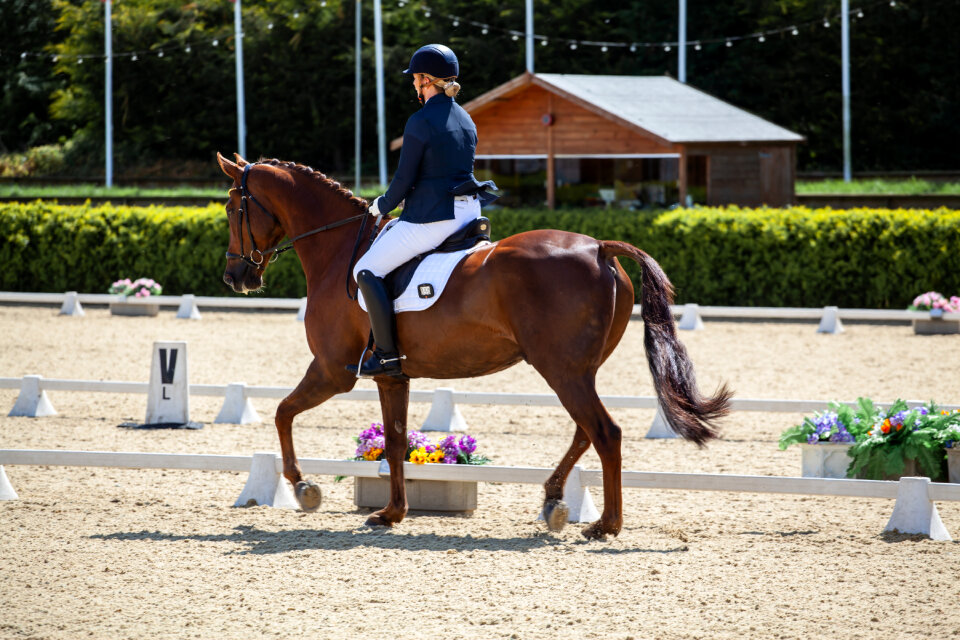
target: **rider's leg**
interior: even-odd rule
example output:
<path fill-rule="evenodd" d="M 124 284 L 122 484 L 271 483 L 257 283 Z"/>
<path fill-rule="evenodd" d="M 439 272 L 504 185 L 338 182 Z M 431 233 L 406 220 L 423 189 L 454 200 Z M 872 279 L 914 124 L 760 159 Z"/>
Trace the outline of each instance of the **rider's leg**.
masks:
<path fill-rule="evenodd" d="M 402 375 L 400 358 L 396 343 L 396 337 L 392 298 L 387 294 L 383 279 L 378 277 L 368 270 L 362 270 L 357 275 L 357 282 L 366 305 L 376 346 L 372 357 L 363 362 L 357 374 L 360 377 L 371 377 L 383 375 Z M 347 368 L 354 370 L 355 366 Z"/>

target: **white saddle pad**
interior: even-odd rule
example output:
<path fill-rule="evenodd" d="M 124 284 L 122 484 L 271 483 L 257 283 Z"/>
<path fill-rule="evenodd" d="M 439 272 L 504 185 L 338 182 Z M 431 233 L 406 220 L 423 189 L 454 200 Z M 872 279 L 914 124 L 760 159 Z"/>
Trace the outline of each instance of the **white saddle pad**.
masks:
<path fill-rule="evenodd" d="M 451 253 L 435 253 L 428 256 L 419 264 L 409 284 L 401 295 L 394 301 L 394 311 L 398 313 L 410 311 L 418 311 L 426 309 L 433 305 L 440 296 L 455 267 L 469 254 L 490 245 L 490 242 L 482 242 L 471 248 Z M 362 294 L 358 290 L 358 300 L 363 311 L 367 310 Z"/>

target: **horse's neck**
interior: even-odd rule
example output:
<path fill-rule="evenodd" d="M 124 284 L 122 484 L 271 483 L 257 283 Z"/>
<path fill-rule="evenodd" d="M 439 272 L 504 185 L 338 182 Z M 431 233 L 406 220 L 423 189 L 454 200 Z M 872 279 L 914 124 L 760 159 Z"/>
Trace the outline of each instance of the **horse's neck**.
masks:
<path fill-rule="evenodd" d="M 329 230 L 323 231 L 297 241 L 294 246 L 299 258 L 307 280 L 308 292 L 315 287 L 326 288 L 347 278 L 348 265 L 361 222 L 358 220 Z M 286 220 L 281 220 L 288 237 L 292 238 L 330 224 L 355 216 L 360 212 L 347 200 L 332 192 L 318 194 L 316 198 L 292 198 L 287 210 Z"/>

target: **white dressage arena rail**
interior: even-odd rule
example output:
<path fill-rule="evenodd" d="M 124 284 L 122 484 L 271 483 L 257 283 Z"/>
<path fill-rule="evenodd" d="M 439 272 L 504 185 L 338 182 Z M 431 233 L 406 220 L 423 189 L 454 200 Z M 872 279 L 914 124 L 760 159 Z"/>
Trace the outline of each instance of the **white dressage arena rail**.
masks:
<path fill-rule="evenodd" d="M 819 320 L 818 333 L 839 333 L 843 331 L 842 319 L 879 322 L 939 319 L 946 320 L 960 320 L 960 313 L 942 313 L 938 310 L 930 311 L 916 311 L 873 309 L 841 309 L 835 306 L 819 308 L 704 306 L 693 303 L 671 305 L 671 312 L 680 317 L 677 327 L 682 330 L 704 329 L 703 318 L 745 319 L 758 320 Z M 305 318 L 306 298 L 217 297 L 186 294 L 179 296 L 155 296 L 139 299 L 110 294 L 96 294 L 72 292 L 57 293 L 0 292 L 0 303 L 61 304 L 61 315 L 83 315 L 82 304 L 113 304 L 178 306 L 177 318 L 200 319 L 199 306 L 251 310 L 261 309 L 297 310 L 300 322 Z M 634 305 L 633 316 L 640 317 L 640 305 Z"/>
<path fill-rule="evenodd" d="M 560 407 L 561 403 L 555 394 L 532 394 L 461 391 L 443 387 L 433 390 L 411 390 L 409 402 L 420 403 L 431 402 L 431 407 L 421 429 L 430 431 L 463 431 L 468 427 L 456 404 Z M 9 417 L 42 417 L 57 414 L 45 391 L 69 391 L 148 394 L 150 384 L 139 382 L 50 379 L 37 375 L 28 375 L 21 378 L 0 377 L 0 389 L 19 389 L 20 392 Z M 214 423 L 246 424 L 261 422 L 261 418 L 250 402 L 251 397 L 281 399 L 292 393 L 293 387 L 269 386 L 249 386 L 243 383 L 233 383 L 226 385 L 210 385 L 192 384 L 188 386 L 189 394 L 195 396 L 224 396 L 224 403 Z M 828 401 L 818 400 L 749 399 L 736 398 L 731 401 L 732 411 L 802 413 L 827 409 Z M 607 395 L 599 397 L 607 409 L 656 409 L 657 413 L 646 438 L 672 438 L 676 436 L 668 427 L 655 396 L 629 396 Z M 331 400 L 380 401 L 377 389 L 356 389 L 346 393 L 335 396 Z M 945 404 L 940 407 L 946 410 L 960 409 L 960 404 Z M 915 400 L 907 402 L 910 407 L 923 406 L 926 402 Z M 849 406 L 856 406 L 854 401 L 845 401 Z"/>
<path fill-rule="evenodd" d="M 792 494 L 896 499 L 893 513 L 884 530 L 910 534 L 923 534 L 935 540 L 952 540 L 937 511 L 934 501 L 960 501 L 960 484 L 930 483 L 928 478 L 906 477 L 896 481 L 881 481 L 838 479 L 623 471 L 622 476 L 623 487 L 662 490 L 707 491 Z M 249 472 L 248 480 L 234 506 L 256 504 L 287 508 L 297 508 L 289 483 L 281 476 L 282 460 L 276 453 L 258 453 L 251 456 L 46 450 L 9 450 L 0 450 L 0 500 L 17 500 L 18 496 L 1 465 L 36 465 L 102 467 L 144 469 L 181 469 Z M 429 464 L 423 465 L 404 463 L 404 478 L 414 480 L 542 484 L 554 470 L 550 468 Z M 569 519 L 573 522 L 590 521 L 598 517 L 586 487 L 602 485 L 602 471 L 583 469 L 577 464 L 564 489 L 564 499 L 571 508 Z M 387 461 L 371 462 L 300 458 L 301 469 L 307 474 L 364 477 L 389 477 Z"/>

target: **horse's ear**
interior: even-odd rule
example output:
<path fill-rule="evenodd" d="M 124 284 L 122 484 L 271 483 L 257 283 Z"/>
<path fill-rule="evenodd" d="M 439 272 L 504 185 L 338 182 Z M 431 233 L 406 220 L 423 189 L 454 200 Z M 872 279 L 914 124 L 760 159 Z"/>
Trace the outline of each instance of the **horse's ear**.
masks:
<path fill-rule="evenodd" d="M 217 157 L 218 163 L 225 174 L 232 178 L 235 182 L 239 182 L 243 172 L 241 167 L 227 159 L 218 152 Z"/>
<path fill-rule="evenodd" d="M 235 153 L 234 156 L 235 156 L 235 160 L 238 166 L 241 168 L 245 167 L 248 163 L 239 153 Z"/>

